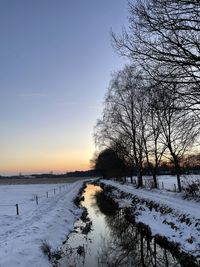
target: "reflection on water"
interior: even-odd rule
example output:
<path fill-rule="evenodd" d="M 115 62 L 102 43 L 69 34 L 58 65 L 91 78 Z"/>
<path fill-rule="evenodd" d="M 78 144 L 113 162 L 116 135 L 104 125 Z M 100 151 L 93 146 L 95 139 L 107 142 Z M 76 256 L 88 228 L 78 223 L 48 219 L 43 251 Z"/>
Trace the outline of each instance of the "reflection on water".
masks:
<path fill-rule="evenodd" d="M 108 239 L 102 236 L 102 240 L 101 245 L 99 249 L 99 266 L 150 266 L 181 266 L 173 256 L 165 249 L 158 246 L 155 242 L 148 239 L 135 227 L 126 220 L 123 211 L 118 211 L 114 217 L 114 219 L 111 217 L 106 217 L 106 223 L 110 230 L 110 234 Z"/>
<path fill-rule="evenodd" d="M 88 184 L 84 194 L 84 201 L 82 202 L 82 206 L 88 209 L 88 215 L 92 222 L 92 231 L 85 235 L 80 232 L 84 224 L 79 220 L 76 224 L 76 232 L 71 234 L 63 249 L 65 256 L 60 261 L 60 266 L 63 267 L 75 266 L 96 267 L 135 266 L 151 266 L 155 267 L 170 266 L 181 266 L 171 253 L 164 248 L 162 248 L 152 240 L 151 241 L 147 238 L 134 226 L 125 219 L 124 212 L 123 210 L 116 210 L 112 202 L 105 198 L 100 187 Z"/>

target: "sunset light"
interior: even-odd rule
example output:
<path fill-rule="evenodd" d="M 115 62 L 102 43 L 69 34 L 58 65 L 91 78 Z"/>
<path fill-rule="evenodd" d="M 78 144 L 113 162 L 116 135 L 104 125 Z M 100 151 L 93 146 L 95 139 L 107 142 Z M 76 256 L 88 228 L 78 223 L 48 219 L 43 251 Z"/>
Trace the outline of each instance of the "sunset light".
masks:
<path fill-rule="evenodd" d="M 95 150 L 93 138 L 93 128 L 97 118 L 101 112 L 103 96 L 108 85 L 111 72 L 124 61 L 114 52 L 110 42 L 110 29 L 120 30 L 126 22 L 126 3 L 122 1 L 83 1 L 25 1 L 0 2 L 0 12 L 1 22 L 0 31 L 2 36 L 0 54 L 2 68 L 0 76 L 0 129 L 1 133 L 0 144 L 0 175 L 37 172 L 65 172 L 69 170 L 83 170 L 90 169 L 90 161 Z"/>

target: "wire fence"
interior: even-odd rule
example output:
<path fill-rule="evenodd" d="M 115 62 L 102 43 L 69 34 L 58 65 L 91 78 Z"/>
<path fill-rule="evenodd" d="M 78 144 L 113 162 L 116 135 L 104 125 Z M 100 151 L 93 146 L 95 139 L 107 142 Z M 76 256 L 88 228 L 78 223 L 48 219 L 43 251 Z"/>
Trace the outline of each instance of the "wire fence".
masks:
<path fill-rule="evenodd" d="M 171 191 L 174 192 L 178 192 L 178 188 L 176 184 L 174 183 L 170 183 L 170 186 L 165 184 L 168 184 L 163 181 L 157 181 L 157 188 L 163 190 Z M 149 178 L 144 178 L 143 185 L 143 187 L 147 189 L 151 189 L 155 188 L 153 179 Z M 132 178 L 132 182 L 136 187 L 137 185 L 137 180 L 136 178 Z"/>
<path fill-rule="evenodd" d="M 61 185 L 55 188 L 51 189 L 50 188 L 47 192 L 46 190 L 42 193 L 44 194 L 34 194 L 34 198 L 32 202 L 35 202 L 36 206 L 40 204 L 40 199 L 45 198 L 47 199 L 54 196 L 59 193 L 63 192 L 68 186 L 66 185 Z M 21 211 L 22 210 L 20 206 L 25 205 L 30 203 L 30 199 L 29 202 L 27 199 L 27 201 L 15 203 L 4 204 L 0 204 L 0 207 L 12 207 L 15 209 L 16 215 L 22 214 Z M 153 183 L 152 179 L 146 179 L 144 180 L 144 184 L 143 186 L 148 189 L 153 187 Z M 158 182 L 158 188 L 163 190 L 165 189 L 165 185 L 163 181 L 162 182 Z M 177 188 L 176 184 L 173 184 L 173 186 L 171 190 L 169 191 L 172 191 L 177 192 Z M 133 184 L 137 185 L 137 181 L 134 177 L 133 182 Z"/>
<path fill-rule="evenodd" d="M 34 200 L 33 198 L 32 202 L 35 202 L 36 205 L 39 205 L 40 203 L 40 199 L 44 198 L 48 199 L 54 196 L 59 193 L 63 192 L 69 186 L 65 185 L 61 185 L 57 187 L 49 190 L 47 191 L 45 190 L 43 194 L 34 194 Z M 0 207 L 14 207 L 16 214 L 17 215 L 21 214 L 20 211 L 20 206 L 28 204 L 32 201 L 28 200 L 27 201 L 15 203 L 4 204 L 0 204 Z"/>
<path fill-rule="evenodd" d="M 176 184 L 175 183 L 171 183 L 169 187 L 169 184 L 167 187 L 164 181 L 157 181 L 157 188 L 161 190 L 165 190 L 174 192 L 178 192 L 178 189 Z M 145 179 L 144 182 L 144 187 L 147 189 L 151 189 L 155 188 L 155 187 L 153 179 Z"/>

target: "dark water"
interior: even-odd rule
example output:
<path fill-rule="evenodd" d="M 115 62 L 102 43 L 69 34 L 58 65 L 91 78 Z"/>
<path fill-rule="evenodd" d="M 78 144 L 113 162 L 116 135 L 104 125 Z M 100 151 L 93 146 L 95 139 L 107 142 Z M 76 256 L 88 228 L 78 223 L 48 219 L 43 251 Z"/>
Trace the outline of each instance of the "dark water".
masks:
<path fill-rule="evenodd" d="M 76 232 L 72 233 L 63 248 L 63 252 L 65 255 L 60 261 L 60 267 L 67 267 L 71 266 L 76 267 L 82 266 L 89 267 L 103 267 L 107 266 L 112 267 L 122 266 L 126 267 L 133 266 L 153 266 L 157 267 L 166 266 L 181 266 L 177 260 L 173 257 L 171 253 L 164 248 L 161 247 L 153 241 L 149 241 L 137 228 L 126 220 L 124 214 L 123 210 L 116 210 L 110 202 L 104 198 L 104 196 L 100 187 L 88 184 L 84 195 L 85 199 L 82 203 L 83 207 L 87 208 L 88 216 L 92 222 L 92 230 L 87 235 L 80 233 L 84 225 L 80 220 L 76 223 Z"/>

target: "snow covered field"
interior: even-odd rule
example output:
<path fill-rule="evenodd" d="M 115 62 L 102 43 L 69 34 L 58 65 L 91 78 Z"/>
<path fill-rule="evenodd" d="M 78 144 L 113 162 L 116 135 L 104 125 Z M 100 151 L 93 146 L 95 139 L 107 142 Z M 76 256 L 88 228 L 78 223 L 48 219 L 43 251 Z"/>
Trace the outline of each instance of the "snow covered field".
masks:
<path fill-rule="evenodd" d="M 158 176 L 159 186 L 161 189 L 162 187 L 162 182 L 164 186 L 164 189 L 171 190 L 173 191 L 174 190 L 174 186 L 175 184 L 177 189 L 177 181 L 176 176 L 168 175 L 161 175 L 163 176 Z M 200 180 L 200 175 L 181 175 L 181 183 L 183 187 L 186 182 L 187 184 L 187 181 L 196 180 Z"/>
<path fill-rule="evenodd" d="M 136 208 L 136 222 L 141 222 L 149 226 L 153 235 L 157 235 L 166 236 L 171 242 L 179 243 L 182 250 L 196 256 L 200 259 L 200 211 L 199 202 L 183 199 L 182 194 L 163 190 L 136 189 L 131 184 L 122 184 L 109 180 L 100 180 L 105 184 L 114 186 L 117 190 L 112 191 L 116 200 L 121 207 L 127 206 Z M 130 195 L 120 198 L 120 192 L 124 192 Z M 132 201 L 135 196 L 139 201 L 133 204 Z"/>
<path fill-rule="evenodd" d="M 177 190 L 177 181 L 176 176 L 172 175 L 159 175 L 158 177 L 157 175 L 158 184 L 160 189 L 162 189 L 164 186 L 164 189 L 174 191 L 175 186 Z M 200 175 L 181 175 L 181 182 L 183 186 L 185 182 L 193 180 L 200 180 Z M 150 179 L 152 179 L 152 176 L 144 176 L 143 179 L 147 181 Z M 136 182 L 137 181 L 137 177 L 133 177 L 133 180 L 134 178 Z M 128 180 L 130 183 L 130 178 Z"/>
<path fill-rule="evenodd" d="M 77 194 L 82 184 L 81 180 L 74 183 L 62 184 L 47 184 L 15 185 L 1 185 L 0 188 L 0 267 L 14 267 L 16 266 L 25 267 L 29 266 L 34 267 L 46 267 L 51 266 L 47 258 L 43 253 L 40 248 L 43 241 L 47 241 L 55 250 L 65 240 L 66 236 L 73 228 L 74 221 L 81 215 L 81 210 L 76 207 L 72 201 Z M 19 205 L 19 215 L 16 215 L 16 206 L 17 202 Z M 36 203 L 35 196 L 38 195 L 38 206 Z"/>

